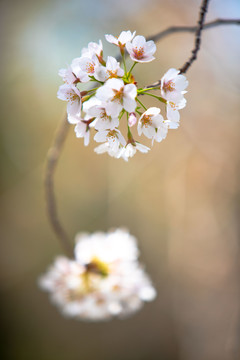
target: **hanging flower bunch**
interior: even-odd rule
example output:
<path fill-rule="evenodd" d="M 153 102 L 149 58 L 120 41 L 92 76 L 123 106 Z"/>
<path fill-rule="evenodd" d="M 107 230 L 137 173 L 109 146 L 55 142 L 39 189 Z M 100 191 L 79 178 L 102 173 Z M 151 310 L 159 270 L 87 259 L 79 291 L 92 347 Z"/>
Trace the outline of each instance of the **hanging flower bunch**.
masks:
<path fill-rule="evenodd" d="M 124 317 L 133 313 L 140 309 L 145 301 L 150 301 L 155 298 L 156 292 L 150 280 L 138 262 L 138 250 L 136 239 L 126 231 L 121 229 L 117 229 L 108 233 L 79 234 L 76 239 L 75 254 L 75 259 L 71 260 L 66 257 L 58 257 L 50 269 L 40 280 L 40 286 L 51 294 L 51 299 L 60 309 L 64 315 L 84 320 L 96 321 L 110 319 L 115 316 Z"/>
<path fill-rule="evenodd" d="M 118 39 L 112 35 L 105 35 L 106 40 L 119 48 L 122 60 L 123 68 L 116 58 L 109 56 L 104 61 L 102 42 L 97 43 L 91 42 L 82 50 L 81 57 L 75 58 L 67 69 L 62 69 L 58 72 L 65 84 L 61 85 L 57 94 L 59 99 L 67 101 L 68 122 L 75 125 L 75 132 L 77 137 L 84 138 L 84 144 L 88 146 L 90 139 L 90 132 L 94 130 L 94 140 L 101 144 L 95 148 L 96 153 L 108 153 L 111 157 L 122 158 L 126 161 L 138 151 L 145 153 L 149 151 L 149 147 L 142 144 L 133 137 L 131 130 L 132 126 L 137 126 L 137 131 L 139 136 L 143 135 L 152 141 L 160 142 L 166 138 L 168 130 L 178 128 L 180 119 L 179 110 L 185 107 L 186 103 L 184 96 L 188 82 L 185 76 L 179 74 L 179 70 L 173 69 L 168 70 L 162 78 L 159 87 L 138 88 L 137 83 L 132 73 L 134 66 L 139 63 L 147 63 L 155 59 L 154 55 L 156 48 L 154 41 L 148 41 L 142 36 L 137 36 L 129 31 L 122 31 Z M 155 107 L 146 108 L 142 101 L 142 95 L 152 96 L 165 105 L 165 119 L 161 113 L 160 108 Z M 80 91 L 81 83 L 93 82 L 98 85 L 87 91 Z M 133 63 L 130 69 L 126 68 L 125 55 L 127 51 Z M 121 122 L 125 124 L 125 138 L 119 129 Z M 155 94 L 149 93 L 155 89 Z"/>

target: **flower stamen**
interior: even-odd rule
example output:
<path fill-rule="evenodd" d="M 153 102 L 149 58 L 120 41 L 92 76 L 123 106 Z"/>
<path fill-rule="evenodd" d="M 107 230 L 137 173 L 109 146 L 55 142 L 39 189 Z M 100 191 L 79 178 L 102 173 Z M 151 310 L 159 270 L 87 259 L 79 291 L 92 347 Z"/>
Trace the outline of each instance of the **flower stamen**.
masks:
<path fill-rule="evenodd" d="M 121 102 L 123 95 L 124 87 L 121 87 L 120 90 L 112 89 L 114 93 L 114 95 L 112 99 L 112 101 L 118 100 L 117 101 Z"/>
<path fill-rule="evenodd" d="M 142 59 L 144 56 L 144 48 L 142 47 L 135 47 L 134 49 L 133 47 L 133 52 L 136 59 Z"/>

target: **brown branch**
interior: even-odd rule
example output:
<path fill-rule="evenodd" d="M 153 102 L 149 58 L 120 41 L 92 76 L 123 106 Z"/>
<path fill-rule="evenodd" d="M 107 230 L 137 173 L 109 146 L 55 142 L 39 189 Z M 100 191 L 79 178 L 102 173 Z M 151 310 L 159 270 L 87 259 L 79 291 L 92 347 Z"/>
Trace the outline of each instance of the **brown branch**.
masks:
<path fill-rule="evenodd" d="M 154 35 L 147 38 L 147 40 L 153 40 L 157 42 L 158 41 L 171 34 L 183 32 L 194 33 L 198 30 L 198 26 L 172 26 Z M 202 26 L 202 30 L 206 30 L 215 27 L 225 25 L 240 25 L 240 19 L 217 19 L 215 20 L 205 24 Z M 146 88 L 157 88 L 161 85 L 161 80 L 159 80 L 152 84 L 145 87 Z M 186 72 L 190 66 L 189 64 L 188 67 L 185 71 Z"/>
<path fill-rule="evenodd" d="M 47 156 L 45 177 L 44 181 L 45 187 L 45 194 L 46 198 L 47 212 L 51 226 L 57 237 L 60 241 L 62 246 L 67 254 L 71 257 L 72 255 L 72 247 L 67 235 L 60 222 L 58 215 L 56 201 L 54 191 L 54 175 L 56 168 L 57 163 L 66 138 L 69 127 L 69 124 L 67 120 L 67 115 L 65 115 L 57 130 L 54 138 L 52 147 L 49 150 Z"/>
<path fill-rule="evenodd" d="M 199 18 L 197 27 L 195 35 L 195 43 L 194 47 L 192 51 L 192 54 L 188 61 L 179 69 L 180 71 L 180 73 L 186 73 L 189 68 L 192 64 L 197 58 L 197 54 L 200 48 L 201 42 L 201 36 L 204 22 L 207 11 L 208 5 L 210 0 L 203 0 L 202 3 L 200 10 Z"/>
<path fill-rule="evenodd" d="M 190 33 L 195 33 L 198 27 L 196 26 L 172 26 L 154 35 L 150 36 L 146 39 L 147 41 L 152 40 L 156 42 L 160 41 L 161 40 L 165 37 L 172 34 L 179 33 L 185 33 L 183 32 Z M 206 30 L 215 27 L 225 25 L 240 25 L 240 19 L 215 19 L 215 20 L 204 24 L 202 28 L 202 30 Z"/>

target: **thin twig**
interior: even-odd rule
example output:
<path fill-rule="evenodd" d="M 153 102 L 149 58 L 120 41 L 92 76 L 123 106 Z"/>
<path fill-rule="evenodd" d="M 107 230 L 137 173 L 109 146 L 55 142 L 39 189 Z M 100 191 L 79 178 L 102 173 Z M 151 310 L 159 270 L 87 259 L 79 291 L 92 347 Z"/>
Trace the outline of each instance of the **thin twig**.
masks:
<path fill-rule="evenodd" d="M 204 22 L 207 11 L 208 5 L 210 0 L 203 0 L 202 3 L 200 10 L 199 18 L 197 27 L 195 35 L 195 42 L 194 47 L 192 51 L 192 54 L 188 61 L 179 69 L 180 71 L 180 73 L 186 73 L 188 69 L 197 58 L 197 54 L 200 48 L 201 42 L 201 36 Z"/>
<path fill-rule="evenodd" d="M 177 33 L 185 33 L 183 32 L 190 33 L 195 33 L 198 27 L 199 26 L 172 26 L 154 35 L 150 36 L 146 39 L 147 41 L 152 40 L 156 42 L 160 41 L 163 38 L 169 35 Z M 240 25 L 240 19 L 222 19 L 218 18 L 220 19 L 214 19 L 216 20 L 204 24 L 202 28 L 202 30 L 206 30 L 215 27 L 225 25 Z"/>
<path fill-rule="evenodd" d="M 63 120 L 62 120 L 54 138 L 52 147 L 49 150 L 47 156 L 45 177 L 44 181 L 45 187 L 45 191 L 47 210 L 48 217 L 52 227 L 57 237 L 60 241 L 67 255 L 72 256 L 72 247 L 67 235 L 59 220 L 58 215 L 56 201 L 54 191 L 54 175 L 59 157 L 68 132 L 69 126 L 67 119 L 67 115 L 65 115 Z"/>
<path fill-rule="evenodd" d="M 153 40 L 157 42 L 161 40 L 165 37 L 172 34 L 177 33 L 185 32 L 192 33 L 196 33 L 198 26 L 172 26 L 154 35 L 147 38 L 147 40 Z M 217 19 L 215 20 L 205 24 L 202 26 L 202 30 L 206 30 L 215 27 L 225 25 L 240 25 L 240 19 Z M 157 89 L 160 85 L 162 80 L 158 80 L 153 84 L 146 86 L 145 89 L 153 87 Z M 189 64 L 188 68 L 191 66 Z M 186 72 L 189 69 L 184 71 Z"/>

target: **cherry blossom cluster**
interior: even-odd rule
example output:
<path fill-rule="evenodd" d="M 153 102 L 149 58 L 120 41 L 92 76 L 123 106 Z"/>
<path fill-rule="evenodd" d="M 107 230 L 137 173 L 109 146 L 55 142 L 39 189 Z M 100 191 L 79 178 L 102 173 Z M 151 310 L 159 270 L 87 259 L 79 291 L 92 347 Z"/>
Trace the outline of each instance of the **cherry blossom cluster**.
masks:
<path fill-rule="evenodd" d="M 62 69 L 58 72 L 65 84 L 60 86 L 58 93 L 58 98 L 67 102 L 68 123 L 75 124 L 75 133 L 78 138 L 84 138 L 84 144 L 88 146 L 90 139 L 90 132 L 94 130 L 94 140 L 101 144 L 95 148 L 96 153 L 108 153 L 111 157 L 122 158 L 126 161 L 135 154 L 137 150 L 146 154 L 150 149 L 133 138 L 132 129 L 136 124 L 138 136 L 143 135 L 151 140 L 152 146 L 155 141 L 160 142 L 165 139 L 169 129 L 178 129 L 180 117 L 179 110 L 185 107 L 186 103 L 184 96 L 188 82 L 185 76 L 181 75 L 177 69 L 169 69 L 162 78 L 159 86 L 139 88 L 132 72 L 136 64 L 150 62 L 155 59 L 154 54 L 156 50 L 156 46 L 153 41 L 148 41 L 142 36 L 135 36 L 135 32 L 122 31 L 118 39 L 112 35 L 105 35 L 106 40 L 119 48 L 121 56 L 121 65 L 115 57 L 109 56 L 104 61 L 102 42 L 96 43 L 90 42 L 87 48 L 82 49 L 81 57 L 75 58 L 67 69 Z M 151 96 L 159 102 L 163 103 L 165 107 L 165 118 L 160 114 L 161 110 L 157 107 L 146 108 L 142 101 L 143 95 Z M 88 90 L 80 91 L 81 84 L 88 82 L 95 84 Z M 133 62 L 131 68 L 127 69 L 125 58 L 127 52 Z M 122 122 L 122 129 L 125 125 L 126 138 L 123 136 L 119 128 Z M 149 93 L 155 90 L 155 94 Z"/>
<path fill-rule="evenodd" d="M 156 297 L 156 292 L 150 280 L 138 262 L 138 256 L 139 254 L 136 239 L 125 230 L 121 229 L 117 229 L 108 233 L 79 234 L 76 238 L 75 255 L 75 259 L 71 260 L 66 257 L 58 257 L 45 275 L 41 277 L 39 283 L 42 288 L 50 293 L 52 301 L 57 305 L 64 315 L 84 320 L 95 321 L 110 319 L 115 316 L 124 317 L 134 313 L 142 307 L 144 301 L 151 301 Z"/>

